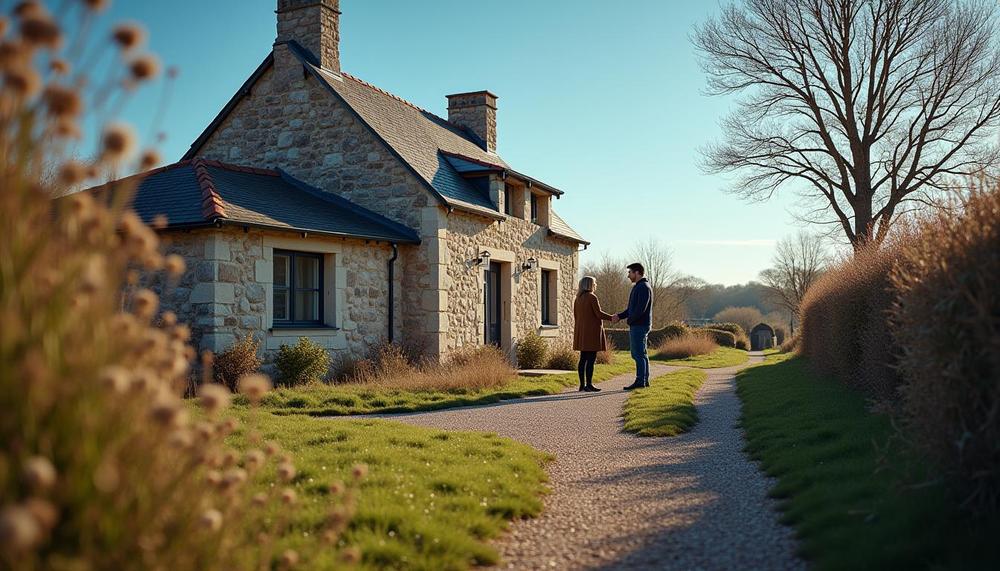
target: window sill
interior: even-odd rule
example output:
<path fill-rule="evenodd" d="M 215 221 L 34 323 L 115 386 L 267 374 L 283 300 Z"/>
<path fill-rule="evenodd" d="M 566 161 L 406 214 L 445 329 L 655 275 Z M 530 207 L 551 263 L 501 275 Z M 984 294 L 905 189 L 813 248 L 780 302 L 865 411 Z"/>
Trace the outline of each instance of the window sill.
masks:
<path fill-rule="evenodd" d="M 271 334 L 290 335 L 302 332 L 303 333 L 310 333 L 314 334 L 319 333 L 325 333 L 332 334 L 341 330 L 337 327 L 319 325 L 313 326 L 300 326 L 290 325 L 288 326 L 273 326 L 267 330 Z"/>
<path fill-rule="evenodd" d="M 538 327 L 538 332 L 541 337 L 557 337 L 561 328 L 557 325 L 542 325 Z"/>

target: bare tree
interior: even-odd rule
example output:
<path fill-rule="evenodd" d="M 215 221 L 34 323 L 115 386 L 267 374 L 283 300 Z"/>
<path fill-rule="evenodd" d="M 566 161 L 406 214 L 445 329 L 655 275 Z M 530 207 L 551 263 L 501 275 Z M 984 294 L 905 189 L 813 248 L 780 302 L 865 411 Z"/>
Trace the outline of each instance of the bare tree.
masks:
<path fill-rule="evenodd" d="M 705 171 L 739 175 L 732 191 L 749 199 L 765 200 L 786 184 L 799 182 L 798 189 L 819 206 L 803 216 L 810 221 L 837 225 L 856 249 L 870 240 L 881 241 L 898 215 L 937 199 L 953 175 L 979 174 L 993 169 L 997 161 L 996 128 L 1000 122 L 1000 61 L 995 0 L 750 0 L 725 7 L 720 15 L 696 29 L 693 39 L 709 79 L 710 94 L 742 94 L 735 110 L 723 122 L 725 141 L 705 148 Z"/>
<path fill-rule="evenodd" d="M 635 243 L 629 253 L 631 257 L 629 261 L 642 263 L 645 269 L 645 276 L 649 280 L 654 296 L 652 327 L 659 328 L 685 317 L 685 304 L 688 298 L 694 292 L 691 286 L 693 278 L 682 274 L 673 267 L 671 250 L 657 239 L 651 236 L 643 240 Z"/>
<path fill-rule="evenodd" d="M 788 311 L 792 319 L 791 326 L 794 332 L 794 320 L 798 318 L 800 306 L 807 290 L 818 280 L 823 271 L 827 261 L 827 255 L 821 237 L 804 232 L 800 232 L 793 237 L 784 238 L 778 242 L 773 259 L 773 267 L 761 272 L 760 277 L 773 301 Z"/>
<path fill-rule="evenodd" d="M 622 311 L 627 305 L 632 285 L 628 280 L 626 267 L 630 262 L 641 262 L 646 270 L 645 275 L 649 281 L 654 295 L 652 326 L 658 328 L 685 317 L 687 299 L 696 293 L 700 284 L 696 278 L 684 275 L 674 269 L 670 249 L 654 238 L 650 237 L 636 243 L 629 251 L 628 257 L 612 256 L 606 253 L 596 262 L 584 268 L 583 273 L 595 277 L 598 284 L 598 295 L 606 311 Z"/>
<path fill-rule="evenodd" d="M 597 294 L 601 301 L 602 308 L 609 313 L 623 310 L 627 305 L 631 285 L 628 280 L 625 268 L 627 264 L 622 258 L 614 257 L 605 252 L 598 261 L 585 267 L 583 271 L 584 275 L 589 275 L 595 278 L 597 283 Z"/>

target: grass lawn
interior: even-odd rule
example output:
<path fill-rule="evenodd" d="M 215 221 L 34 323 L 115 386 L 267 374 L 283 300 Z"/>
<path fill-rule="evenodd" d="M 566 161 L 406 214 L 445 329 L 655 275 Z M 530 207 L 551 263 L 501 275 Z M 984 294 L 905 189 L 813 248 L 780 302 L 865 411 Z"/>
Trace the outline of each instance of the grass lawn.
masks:
<path fill-rule="evenodd" d="M 687 431 L 697 423 L 698 417 L 693 401 L 695 393 L 707 377 L 705 372 L 697 370 L 671 372 L 652 379 L 649 388 L 633 391 L 630 395 L 624 407 L 624 430 L 642 436 L 674 436 Z"/>
<path fill-rule="evenodd" d="M 748 359 L 748 352 L 738 349 L 726 347 L 719 347 L 718 349 L 709 354 L 693 356 L 689 358 L 665 360 L 652 355 L 652 359 L 668 365 L 682 366 L 705 369 L 737 366 L 745 363 Z"/>
<path fill-rule="evenodd" d="M 299 506 L 290 512 L 291 530 L 280 541 L 280 551 L 317 540 L 316 534 L 329 508 L 327 486 L 336 480 L 349 481 L 352 465 L 361 462 L 369 466 L 369 475 L 363 480 L 357 513 L 342 541 L 362 549 L 362 568 L 449 570 L 496 563 L 499 555 L 484 541 L 499 534 L 511 519 L 537 515 L 542 509 L 541 495 L 546 492 L 544 464 L 550 457 L 523 444 L 491 434 L 434 430 L 375 420 L 356 421 L 315 419 L 303 416 L 278 416 L 258 412 L 254 424 L 265 439 L 273 439 L 294 456 L 298 473 L 293 483 L 299 497 Z M 308 569 L 330 569 L 338 564 L 332 553 L 325 560 L 309 561 Z M 233 437 L 239 447 L 241 434 Z"/>
<path fill-rule="evenodd" d="M 514 377 L 509 384 L 495 389 L 481 390 L 462 389 L 449 391 L 430 390 L 422 391 L 377 388 L 360 385 L 330 385 L 320 384 L 288 389 L 280 389 L 269 392 L 261 403 L 264 410 L 280 415 L 295 414 L 305 414 L 313 416 L 336 416 L 381 413 L 396 413 L 422 411 L 495 403 L 499 401 L 561 392 L 565 388 L 579 384 L 576 371 L 563 374 L 538 377 Z M 617 358 L 614 365 L 596 365 L 594 377 L 595 382 L 609 379 L 633 369 L 634 365 L 625 359 Z"/>
<path fill-rule="evenodd" d="M 811 374 L 803 359 L 783 354 L 770 357 L 764 364 L 747 369 L 738 376 L 738 393 L 743 402 L 742 424 L 747 433 L 749 454 L 760 461 L 765 472 L 779 479 L 770 495 L 781 499 L 784 523 L 794 526 L 801 541 L 801 552 L 818 569 L 1000 568 L 1000 551 L 995 547 L 1000 528 L 997 521 L 972 524 L 957 515 L 939 485 L 906 486 L 920 471 L 920 462 L 897 447 L 886 453 L 881 452 L 893 432 L 886 417 L 869 413 L 863 396 L 843 385 Z"/>

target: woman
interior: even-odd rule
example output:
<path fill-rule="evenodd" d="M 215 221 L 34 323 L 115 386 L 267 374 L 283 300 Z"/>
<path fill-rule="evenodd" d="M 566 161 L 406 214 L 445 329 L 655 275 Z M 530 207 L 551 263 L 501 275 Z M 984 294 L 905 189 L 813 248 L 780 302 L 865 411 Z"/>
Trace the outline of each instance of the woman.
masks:
<path fill-rule="evenodd" d="M 574 312 L 575 324 L 573 349 L 580 352 L 580 358 L 578 366 L 580 385 L 579 391 L 596 392 L 602 390 L 593 386 L 593 375 L 597 352 L 607 350 L 607 343 L 603 326 L 603 320 L 611 320 L 613 316 L 602 311 L 596 294 L 596 279 L 590 276 L 585 276 L 580 280 L 578 292 L 574 305 Z"/>

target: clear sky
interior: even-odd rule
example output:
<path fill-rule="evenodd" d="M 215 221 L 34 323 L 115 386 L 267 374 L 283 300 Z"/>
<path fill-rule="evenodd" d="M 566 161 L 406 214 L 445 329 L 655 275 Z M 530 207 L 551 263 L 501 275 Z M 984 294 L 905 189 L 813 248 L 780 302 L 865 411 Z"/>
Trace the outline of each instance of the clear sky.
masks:
<path fill-rule="evenodd" d="M 795 198 L 788 196 L 762 204 L 748 204 L 722 191 L 726 181 L 700 173 L 698 148 L 718 137 L 718 123 L 730 102 L 702 94 L 706 83 L 690 41 L 693 26 L 719 9 L 717 2 L 646 0 L 613 3 L 602 0 L 507 0 L 500 2 L 461 0 L 341 0 L 341 53 L 343 69 L 441 116 L 447 116 L 445 94 L 486 88 L 498 95 L 498 143 L 500 155 L 516 169 L 566 191 L 555 209 L 593 244 L 582 257 L 583 265 L 605 253 L 624 254 L 636 240 L 653 236 L 672 249 L 677 270 L 717 283 L 734 284 L 752 279 L 769 264 L 773 242 L 798 230 L 790 212 Z M 166 161 L 177 161 L 268 52 L 275 36 L 275 0 L 116 0 L 104 21 L 139 20 L 149 29 L 151 50 L 180 71 L 162 126 L 168 137 L 160 147 Z M 149 141 L 152 110 L 157 108 L 160 91 L 154 87 L 139 92 L 122 113 Z"/>

